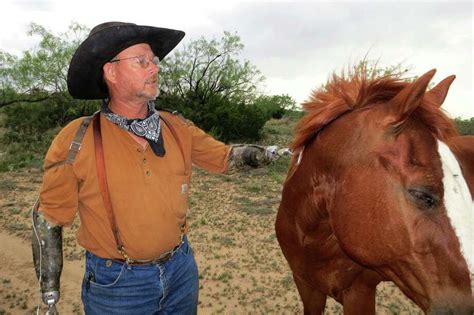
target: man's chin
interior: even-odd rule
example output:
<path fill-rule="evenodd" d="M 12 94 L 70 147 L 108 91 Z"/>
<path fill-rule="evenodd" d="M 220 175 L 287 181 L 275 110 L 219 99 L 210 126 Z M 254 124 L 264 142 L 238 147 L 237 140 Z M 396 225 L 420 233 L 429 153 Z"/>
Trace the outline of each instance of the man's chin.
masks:
<path fill-rule="evenodd" d="M 154 87 L 154 91 L 151 91 L 150 96 L 151 94 L 151 98 L 152 96 L 154 100 L 155 99 L 159 96 L 160 92 L 160 89 L 159 89 L 157 84 L 155 83 Z"/>
<path fill-rule="evenodd" d="M 139 97 L 144 98 L 149 101 L 151 100 L 155 100 L 159 95 L 160 94 L 160 90 L 158 88 L 156 91 L 152 92 L 143 92 L 138 95 Z"/>

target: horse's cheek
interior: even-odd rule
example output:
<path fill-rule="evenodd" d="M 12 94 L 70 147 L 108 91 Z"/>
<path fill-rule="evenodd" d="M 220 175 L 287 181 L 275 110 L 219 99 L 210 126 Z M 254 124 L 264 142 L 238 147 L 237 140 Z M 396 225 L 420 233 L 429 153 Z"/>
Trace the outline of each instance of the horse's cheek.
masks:
<path fill-rule="evenodd" d="M 333 229 L 341 247 L 346 254 L 356 260 L 360 263 L 374 266 L 388 263 L 403 252 L 403 237 L 404 233 L 394 230 L 392 224 L 387 224 L 387 216 L 390 212 L 390 205 L 386 203 L 380 206 L 374 205 L 373 199 L 370 203 L 357 202 L 352 204 L 348 202 L 335 203 L 335 206 L 331 210 L 331 218 Z M 399 235 L 398 241 L 393 239 L 393 235 Z"/>

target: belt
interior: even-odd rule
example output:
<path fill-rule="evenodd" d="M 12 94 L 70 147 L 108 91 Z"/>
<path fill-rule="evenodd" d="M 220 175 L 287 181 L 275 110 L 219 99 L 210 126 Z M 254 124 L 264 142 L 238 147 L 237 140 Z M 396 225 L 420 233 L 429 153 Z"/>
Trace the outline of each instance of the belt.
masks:
<path fill-rule="evenodd" d="M 129 260 L 121 259 L 113 259 L 118 262 L 130 265 L 147 265 L 149 264 L 154 265 L 164 263 L 170 260 L 181 246 L 183 245 L 184 241 L 184 234 L 182 234 L 180 243 L 177 245 L 172 249 L 166 252 L 155 258 L 147 260 L 143 260 L 127 259 Z"/>

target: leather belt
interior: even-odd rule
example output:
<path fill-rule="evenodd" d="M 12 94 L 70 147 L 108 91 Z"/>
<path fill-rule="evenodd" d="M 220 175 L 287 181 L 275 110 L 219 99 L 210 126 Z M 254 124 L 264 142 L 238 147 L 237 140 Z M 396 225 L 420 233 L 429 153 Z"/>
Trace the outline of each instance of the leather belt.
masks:
<path fill-rule="evenodd" d="M 170 260 L 182 245 L 183 245 L 184 241 L 184 234 L 182 234 L 180 243 L 171 250 L 168 251 L 155 258 L 148 260 L 142 260 L 128 259 L 128 261 L 124 259 L 114 259 L 114 260 L 122 263 L 126 263 L 129 265 L 152 265 L 161 264 L 166 262 Z"/>

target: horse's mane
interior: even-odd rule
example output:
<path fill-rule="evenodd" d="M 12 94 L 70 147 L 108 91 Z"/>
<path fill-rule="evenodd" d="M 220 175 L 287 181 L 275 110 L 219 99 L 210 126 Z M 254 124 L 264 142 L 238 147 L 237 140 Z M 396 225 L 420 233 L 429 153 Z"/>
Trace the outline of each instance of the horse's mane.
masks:
<path fill-rule="evenodd" d="M 291 147 L 295 152 L 311 141 L 320 130 L 345 113 L 375 105 L 387 102 L 399 93 L 403 88 L 412 83 L 396 75 L 377 76 L 377 70 L 369 71 L 363 69 L 348 71 L 347 75 L 343 72 L 339 75 L 333 74 L 326 85 L 312 92 L 309 100 L 303 103 L 303 107 L 306 113 L 297 124 L 295 137 Z M 453 136 L 457 136 L 458 132 L 453 122 L 439 107 L 428 100 L 424 99 L 422 105 L 415 110 L 411 117 L 420 121 L 427 126 L 438 139 L 443 140 Z"/>

